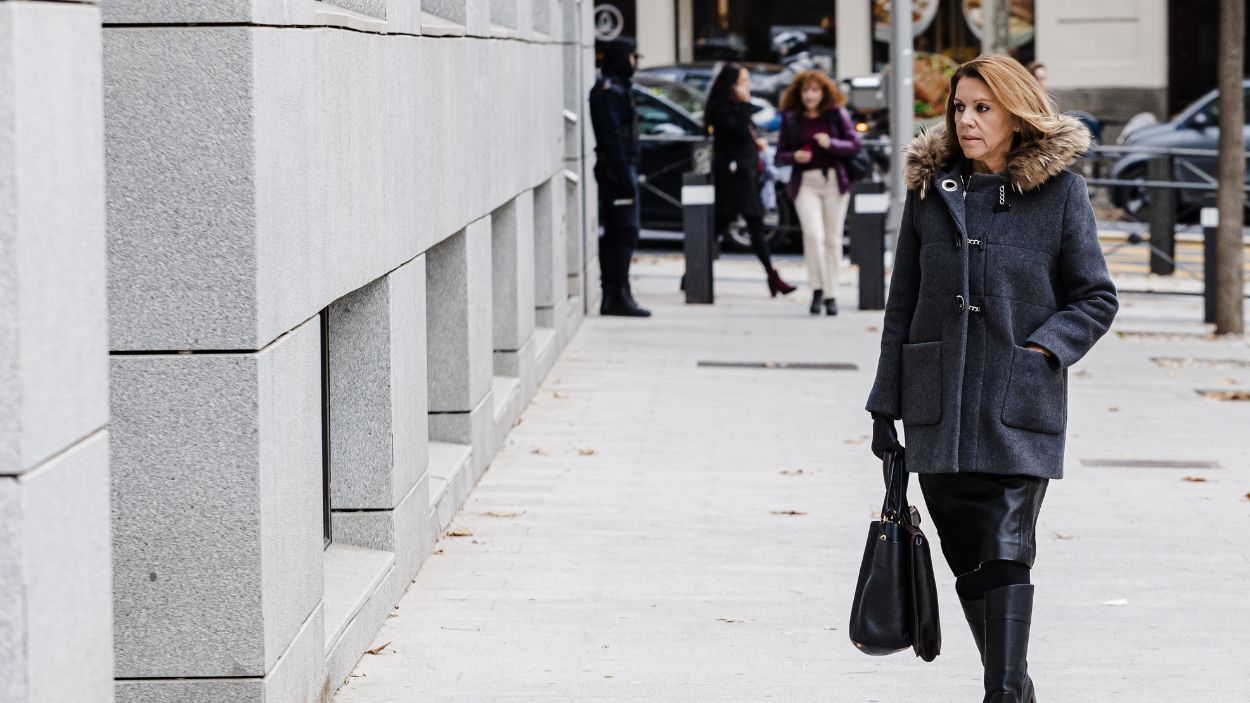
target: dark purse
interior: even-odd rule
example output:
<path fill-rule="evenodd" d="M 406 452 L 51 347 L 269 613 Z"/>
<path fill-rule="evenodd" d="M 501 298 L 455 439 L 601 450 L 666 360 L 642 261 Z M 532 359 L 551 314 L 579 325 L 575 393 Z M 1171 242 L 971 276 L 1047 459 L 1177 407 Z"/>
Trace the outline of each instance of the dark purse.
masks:
<path fill-rule="evenodd" d="M 850 181 L 854 182 L 863 179 L 871 172 L 872 166 L 870 157 L 866 149 L 861 146 L 855 155 L 841 160 Z M 836 114 L 834 118 L 838 124 L 838 130 L 843 132 L 844 138 L 850 139 L 851 135 L 846 133 L 845 122 L 840 114 Z"/>
<path fill-rule="evenodd" d="M 908 475 L 905 465 L 904 452 L 886 452 L 883 459 L 886 493 L 880 520 L 871 523 L 852 606 L 849 633 L 852 641 L 859 650 L 871 655 L 886 655 L 911 647 L 924 661 L 932 661 L 940 652 L 941 639 L 936 588 L 928 540 L 920 529 L 918 512 L 906 502 Z"/>

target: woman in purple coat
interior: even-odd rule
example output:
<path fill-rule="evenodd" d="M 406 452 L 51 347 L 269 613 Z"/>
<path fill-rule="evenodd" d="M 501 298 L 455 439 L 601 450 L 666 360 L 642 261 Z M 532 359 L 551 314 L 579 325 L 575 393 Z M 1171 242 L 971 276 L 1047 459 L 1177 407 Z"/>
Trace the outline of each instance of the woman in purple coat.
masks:
<path fill-rule="evenodd" d="M 849 202 L 849 178 L 842 160 L 856 155 L 861 148 L 845 107 L 846 98 L 826 74 L 813 70 L 798 74 L 781 99 L 782 124 L 775 161 L 779 164 L 793 164 L 787 188 L 800 222 L 810 285 L 813 291 L 810 313 L 820 314 L 822 302 L 827 315 L 837 315 L 836 291 L 842 251 L 843 229 Z"/>

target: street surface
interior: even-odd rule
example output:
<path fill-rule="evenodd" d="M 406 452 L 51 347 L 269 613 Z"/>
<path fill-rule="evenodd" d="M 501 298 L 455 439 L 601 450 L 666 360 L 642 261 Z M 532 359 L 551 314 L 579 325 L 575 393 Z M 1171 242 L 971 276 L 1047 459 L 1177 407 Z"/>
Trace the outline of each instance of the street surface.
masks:
<path fill-rule="evenodd" d="M 639 255 L 634 268 L 636 297 L 656 313 L 650 320 L 589 317 L 382 631 L 336 698 L 337 703 L 602 701 L 967 703 L 981 700 L 979 665 L 946 568 L 937 552 L 945 646 L 939 659 L 928 665 L 907 652 L 877 659 L 860 654 L 847 640 L 847 617 L 866 530 L 882 499 L 879 465 L 868 449 L 869 417 L 862 409 L 874 373 L 881 312 L 857 311 L 854 273 L 844 274 L 839 318 L 808 316 L 806 288 L 785 299 L 769 299 L 758 263 L 743 255 L 725 256 L 717 263 L 717 304 L 686 307 L 676 285 L 683 266 L 677 254 Z M 1030 670 L 1046 703 L 1158 702 L 1246 703 L 1250 689 L 1250 401 L 1208 400 L 1199 390 L 1229 397 L 1250 392 L 1250 344 L 1208 339 L 1199 297 L 1129 294 L 1112 333 L 1072 372 L 1066 479 L 1051 484 L 1042 513 L 1034 581 L 1038 589 Z M 856 370 L 778 369 L 782 362 L 846 363 Z M 795 256 L 779 262 L 783 277 L 801 284 L 805 270 Z M 1142 282 L 1120 267 L 1120 286 L 1139 289 Z M 755 367 L 699 366 L 700 362 L 761 362 Z"/>

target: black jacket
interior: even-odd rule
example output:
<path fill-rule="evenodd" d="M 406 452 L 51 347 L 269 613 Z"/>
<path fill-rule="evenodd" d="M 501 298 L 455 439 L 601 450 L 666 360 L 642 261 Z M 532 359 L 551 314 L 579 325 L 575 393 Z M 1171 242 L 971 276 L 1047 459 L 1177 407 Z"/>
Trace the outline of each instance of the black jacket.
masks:
<path fill-rule="evenodd" d="M 713 139 L 713 168 L 717 209 L 725 214 L 762 215 L 763 209 L 760 199 L 758 173 L 759 152 L 755 142 L 756 134 L 751 118 L 751 105 L 733 100 L 712 108 L 707 120 Z"/>
<path fill-rule="evenodd" d="M 633 69 L 629 59 L 633 51 L 632 46 L 617 41 L 606 47 L 601 77 L 594 85 L 589 96 L 590 115 L 596 141 L 596 162 L 594 170 L 602 198 L 619 199 L 636 197 L 635 169 L 640 153 L 635 105 L 633 99 L 631 78 Z"/>

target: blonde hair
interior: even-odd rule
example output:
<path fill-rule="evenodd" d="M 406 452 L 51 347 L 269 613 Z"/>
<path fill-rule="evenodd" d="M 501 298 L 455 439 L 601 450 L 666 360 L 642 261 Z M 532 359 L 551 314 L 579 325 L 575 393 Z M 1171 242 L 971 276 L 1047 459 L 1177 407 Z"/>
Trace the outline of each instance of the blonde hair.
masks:
<path fill-rule="evenodd" d="M 830 77 L 820 70 L 808 70 L 797 75 L 785 91 L 779 103 L 780 110 L 802 113 L 804 109 L 801 96 L 803 88 L 809 83 L 816 84 L 823 92 L 821 103 L 817 106 L 817 112 L 823 113 L 835 107 L 840 107 L 846 105 L 846 97 Z"/>
<path fill-rule="evenodd" d="M 951 77 L 946 106 L 946 159 L 963 154 L 956 132 L 954 103 L 957 84 L 964 78 L 976 78 L 986 83 L 996 102 L 1016 120 L 1019 132 L 1013 135 L 1012 151 L 1029 146 L 1048 137 L 1064 124 L 1053 101 L 1027 69 L 1015 59 L 1003 53 L 982 56 L 962 64 Z"/>

